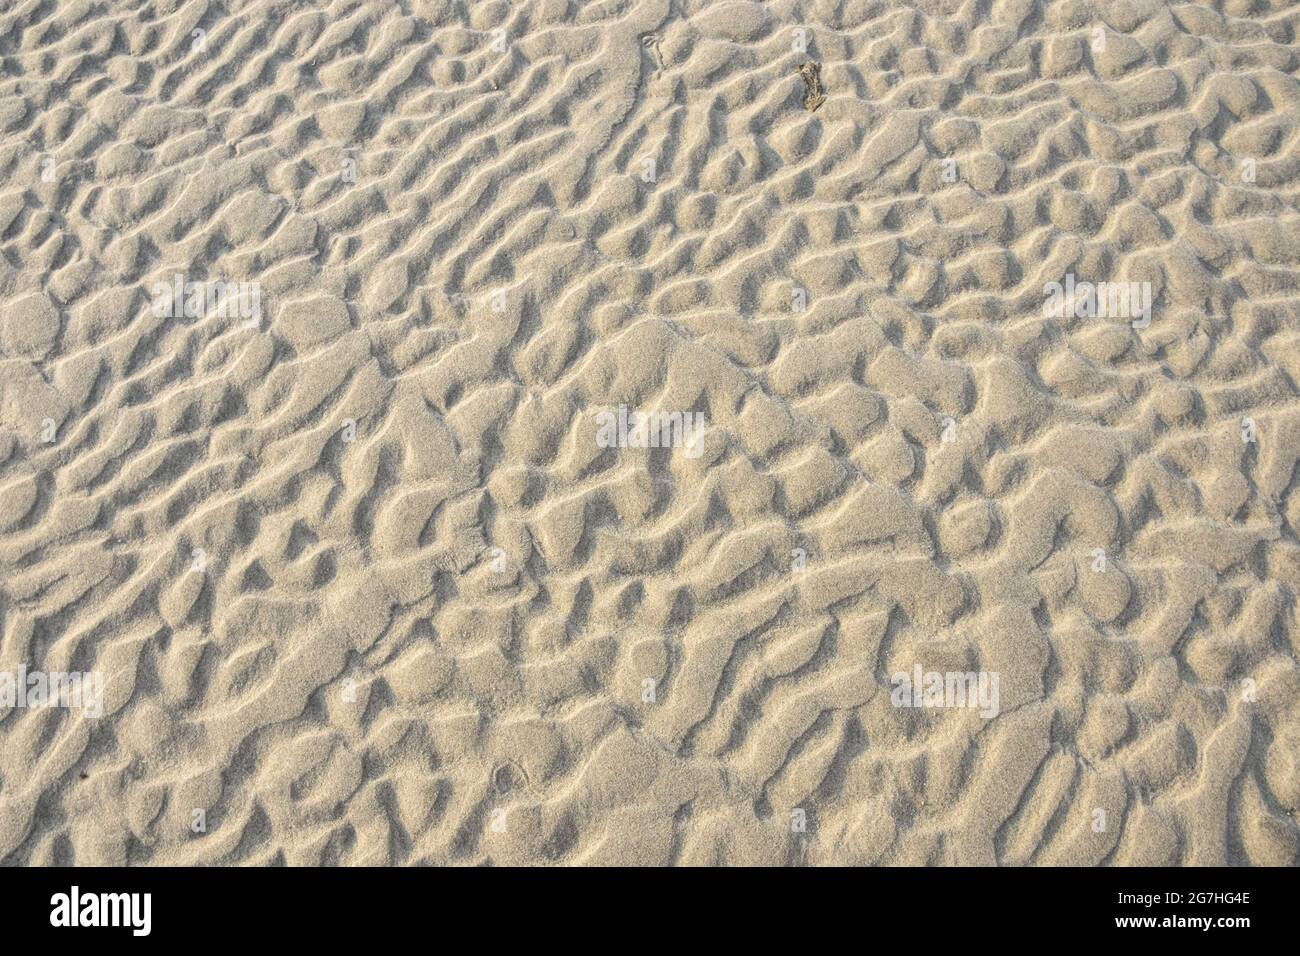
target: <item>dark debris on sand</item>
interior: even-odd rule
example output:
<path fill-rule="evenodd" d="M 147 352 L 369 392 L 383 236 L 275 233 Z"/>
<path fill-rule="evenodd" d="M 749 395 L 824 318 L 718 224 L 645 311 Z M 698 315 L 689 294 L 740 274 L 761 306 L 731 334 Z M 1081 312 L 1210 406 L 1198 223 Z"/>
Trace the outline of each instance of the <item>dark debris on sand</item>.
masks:
<path fill-rule="evenodd" d="M 805 85 L 805 91 L 803 99 L 803 107 L 810 112 L 815 111 L 826 99 L 820 82 L 820 64 L 812 61 L 807 61 L 799 66 L 796 71 L 801 77 Z"/>

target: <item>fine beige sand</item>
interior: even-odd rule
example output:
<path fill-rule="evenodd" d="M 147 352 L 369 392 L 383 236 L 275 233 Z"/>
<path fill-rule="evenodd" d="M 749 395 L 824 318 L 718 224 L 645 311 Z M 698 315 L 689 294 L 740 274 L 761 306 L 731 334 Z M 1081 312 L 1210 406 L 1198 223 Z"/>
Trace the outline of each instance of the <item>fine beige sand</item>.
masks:
<path fill-rule="evenodd" d="M 0 673 L 100 674 L 102 715 L 74 706 L 0 703 L 0 862 L 8 864 L 1176 864 L 1294 865 L 1300 857 L 1300 539 L 1300 6 L 1291 0 L 876 0 L 869 2 L 334 0 L 8 0 L 0 5 Z M 1047 284 L 1080 281 L 1149 284 L 1151 320 L 1045 312 Z M 704 416 L 697 444 L 647 448 L 600 440 L 599 414 L 620 409 Z M 996 677 L 998 708 L 897 706 L 896 677 L 920 671 Z M 158 297 L 175 283 L 245 283 L 261 313 L 166 315 Z"/>

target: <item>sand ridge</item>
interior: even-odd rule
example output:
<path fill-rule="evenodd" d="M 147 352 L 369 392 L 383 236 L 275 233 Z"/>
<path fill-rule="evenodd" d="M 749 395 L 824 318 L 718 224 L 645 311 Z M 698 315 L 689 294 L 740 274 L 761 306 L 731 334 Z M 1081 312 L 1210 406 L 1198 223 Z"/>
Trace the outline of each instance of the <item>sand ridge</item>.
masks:
<path fill-rule="evenodd" d="M 103 713 L 0 705 L 0 861 L 22 864 L 1295 864 L 1300 770 L 1300 540 L 1300 207 L 1300 8 L 1285 2 L 605 2 L 18 2 L 0 14 L 0 669 L 104 674 Z M 1151 319 L 1044 314 L 1044 286 L 1065 278 L 1150 286 Z M 622 408 L 702 416 L 698 451 L 598 440 L 598 415 Z M 998 708 L 897 706 L 894 676 L 919 672 L 997 674 Z M 260 315 L 166 314 L 157 296 L 178 275 L 190 283 L 256 284 Z M 817 62 L 825 101 L 807 110 L 800 64 Z"/>

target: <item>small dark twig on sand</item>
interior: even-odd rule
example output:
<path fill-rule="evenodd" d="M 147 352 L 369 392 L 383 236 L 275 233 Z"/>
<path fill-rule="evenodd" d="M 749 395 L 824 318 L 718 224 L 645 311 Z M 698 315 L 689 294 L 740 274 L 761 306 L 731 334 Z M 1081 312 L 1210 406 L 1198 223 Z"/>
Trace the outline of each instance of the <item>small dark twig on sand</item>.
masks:
<path fill-rule="evenodd" d="M 804 81 L 805 91 L 803 102 L 804 108 L 811 112 L 816 110 L 826 99 L 820 81 L 820 64 L 812 61 L 807 61 L 799 66 L 796 71 Z"/>

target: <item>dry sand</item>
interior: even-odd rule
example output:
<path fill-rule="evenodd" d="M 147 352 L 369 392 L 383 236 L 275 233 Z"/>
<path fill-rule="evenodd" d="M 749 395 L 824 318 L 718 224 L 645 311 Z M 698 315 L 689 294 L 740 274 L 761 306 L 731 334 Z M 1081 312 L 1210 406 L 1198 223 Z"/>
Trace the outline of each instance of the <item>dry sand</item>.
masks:
<path fill-rule="evenodd" d="M 1295 864 L 1300 793 L 1300 476 L 1300 7 L 1290 0 L 893 2 L 272 2 L 6 0 L 0 22 L 0 671 L 102 674 L 102 708 L 0 705 L 0 860 L 8 863 Z M 1045 315 L 1045 287 L 1066 279 L 1150 284 L 1151 320 Z M 605 447 L 595 418 L 617 408 L 699 414 L 708 427 L 693 448 Z M 916 669 L 997 677 L 998 710 L 895 706 L 895 676 Z M 159 295 L 175 278 L 249 284 L 260 318 L 160 315 Z M 825 101 L 805 103 L 804 63 L 818 64 Z"/>

